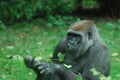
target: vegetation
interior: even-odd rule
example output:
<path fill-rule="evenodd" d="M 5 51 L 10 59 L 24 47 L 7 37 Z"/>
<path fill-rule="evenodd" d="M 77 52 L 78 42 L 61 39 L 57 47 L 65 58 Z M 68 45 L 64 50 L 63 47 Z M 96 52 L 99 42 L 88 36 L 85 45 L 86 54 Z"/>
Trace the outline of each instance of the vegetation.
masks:
<path fill-rule="evenodd" d="M 12 24 L 17 21 L 17 22 L 19 21 L 30 20 L 36 17 L 38 18 L 39 17 L 45 17 L 50 15 L 59 14 L 68 14 L 72 12 L 73 11 L 76 4 L 80 2 L 76 2 L 76 0 L 75 1 L 73 0 L 68 0 L 70 1 L 64 0 L 60 0 L 62 1 L 56 0 L 32 0 L 28 1 L 30 0 L 9 0 L 11 1 L 2 0 L 0 4 L 0 11 L 1 9 L 0 15 L 2 15 L 0 19 L 1 20 L 5 23 L 7 24 L 11 24 L 12 22 Z"/>
<path fill-rule="evenodd" d="M 27 55 L 38 56 L 43 59 L 46 60 L 50 57 L 54 48 L 54 47 L 61 38 L 65 35 L 69 25 L 73 22 L 80 19 L 76 18 L 63 16 L 65 17 L 61 17 L 59 18 L 57 17 L 55 18 L 51 16 L 51 17 L 46 20 L 42 20 L 40 19 L 34 20 L 31 22 L 27 22 L 17 23 L 12 26 L 12 27 L 10 26 L 6 29 L 4 29 L 0 30 L 0 80 L 34 80 L 35 78 L 35 73 L 31 70 L 25 67 L 23 59 L 23 56 Z M 110 80 L 119 80 L 120 78 L 120 72 L 119 74 L 120 68 L 119 69 L 120 65 L 120 42 L 119 44 L 120 38 L 120 33 L 119 35 L 120 29 L 120 20 L 115 21 L 109 20 L 105 20 L 101 19 L 103 20 L 95 21 L 95 22 L 98 27 L 98 28 L 103 39 L 106 43 L 110 49 L 111 63 L 111 75 L 110 75 L 112 79 Z M 78 80 L 80 79 L 79 75 L 78 77 Z M 62 61 L 63 59 L 61 58 L 60 60 Z"/>
<path fill-rule="evenodd" d="M 111 17 L 120 17 L 119 12 L 120 14 L 120 10 L 119 5 L 120 1 L 106 0 L 59 0 L 61 1 L 57 0 L 27 0 L 2 0 L 0 3 L 0 11 L 1 9 L 0 16 L 0 21 L 1 21 L 6 24 L 15 24 L 13 23 L 27 20 L 31 20 L 31 19 L 40 17 L 44 18 L 50 15 L 59 15 L 57 14 L 66 15 L 74 14 L 78 14 L 83 13 L 80 11 L 88 9 L 88 12 L 93 9 L 95 11 L 91 14 L 96 14 L 98 11 L 98 13 L 106 16 L 107 15 Z M 113 6 L 110 6 L 111 5 Z"/>

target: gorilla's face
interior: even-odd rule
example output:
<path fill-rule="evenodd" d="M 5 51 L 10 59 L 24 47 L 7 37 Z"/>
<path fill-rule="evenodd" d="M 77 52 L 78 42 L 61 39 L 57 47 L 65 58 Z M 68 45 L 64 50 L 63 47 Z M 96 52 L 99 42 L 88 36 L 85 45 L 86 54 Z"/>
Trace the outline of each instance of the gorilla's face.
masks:
<path fill-rule="evenodd" d="M 82 35 L 78 33 L 70 32 L 69 33 L 68 31 L 66 40 L 67 48 L 68 50 L 73 51 L 78 50 L 79 47 L 82 41 Z"/>
<path fill-rule="evenodd" d="M 90 32 L 88 31 L 81 31 L 69 30 L 67 33 L 66 40 L 67 50 L 69 51 L 69 55 L 71 52 L 71 54 L 75 53 L 76 57 L 77 56 L 84 54 L 93 43 L 92 38 L 92 36 Z"/>

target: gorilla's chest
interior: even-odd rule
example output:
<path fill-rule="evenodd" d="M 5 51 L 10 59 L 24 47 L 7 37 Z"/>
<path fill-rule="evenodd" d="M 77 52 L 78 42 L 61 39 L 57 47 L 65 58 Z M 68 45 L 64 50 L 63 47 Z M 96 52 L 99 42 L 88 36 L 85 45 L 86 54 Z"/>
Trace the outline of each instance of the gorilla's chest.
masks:
<path fill-rule="evenodd" d="M 71 65 L 72 66 L 72 70 L 77 73 L 80 73 L 84 67 L 85 63 L 86 65 L 86 60 L 83 60 L 86 58 L 83 58 L 75 59 L 70 56 L 65 56 L 64 63 L 64 64 Z"/>

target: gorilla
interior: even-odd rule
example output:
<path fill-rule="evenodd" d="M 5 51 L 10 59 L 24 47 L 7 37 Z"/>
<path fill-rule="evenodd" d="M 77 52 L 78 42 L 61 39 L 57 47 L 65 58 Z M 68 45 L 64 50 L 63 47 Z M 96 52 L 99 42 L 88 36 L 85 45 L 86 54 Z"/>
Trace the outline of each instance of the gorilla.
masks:
<path fill-rule="evenodd" d="M 110 70 L 110 63 L 109 50 L 108 48 L 101 38 L 99 34 L 95 24 L 92 21 L 88 20 L 84 20 L 82 21 L 73 23 L 69 29 L 68 30 L 66 35 L 62 39 L 56 46 L 54 50 L 52 58 L 51 57 L 52 62 L 48 62 L 40 60 L 35 60 L 35 58 L 31 56 L 25 56 L 24 59 L 25 63 L 27 67 L 32 69 L 36 72 L 37 76 L 36 80 L 75 80 L 77 79 L 77 75 L 80 73 L 82 77 L 82 80 L 99 80 L 99 76 L 93 75 L 94 74 L 90 71 L 93 67 L 94 68 L 99 72 L 105 76 L 109 76 Z M 65 55 L 64 60 L 65 61 L 59 61 L 59 58 L 58 53 L 61 53 Z M 73 66 L 71 68 L 67 68 L 64 64 Z"/>

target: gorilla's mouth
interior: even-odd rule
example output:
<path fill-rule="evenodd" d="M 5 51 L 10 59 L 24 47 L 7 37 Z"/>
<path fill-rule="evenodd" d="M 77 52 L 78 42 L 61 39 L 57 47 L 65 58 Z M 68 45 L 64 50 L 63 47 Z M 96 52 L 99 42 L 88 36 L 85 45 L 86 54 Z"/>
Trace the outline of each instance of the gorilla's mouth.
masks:
<path fill-rule="evenodd" d="M 77 50 L 77 46 L 67 46 L 67 50 L 70 51 L 76 51 Z"/>

